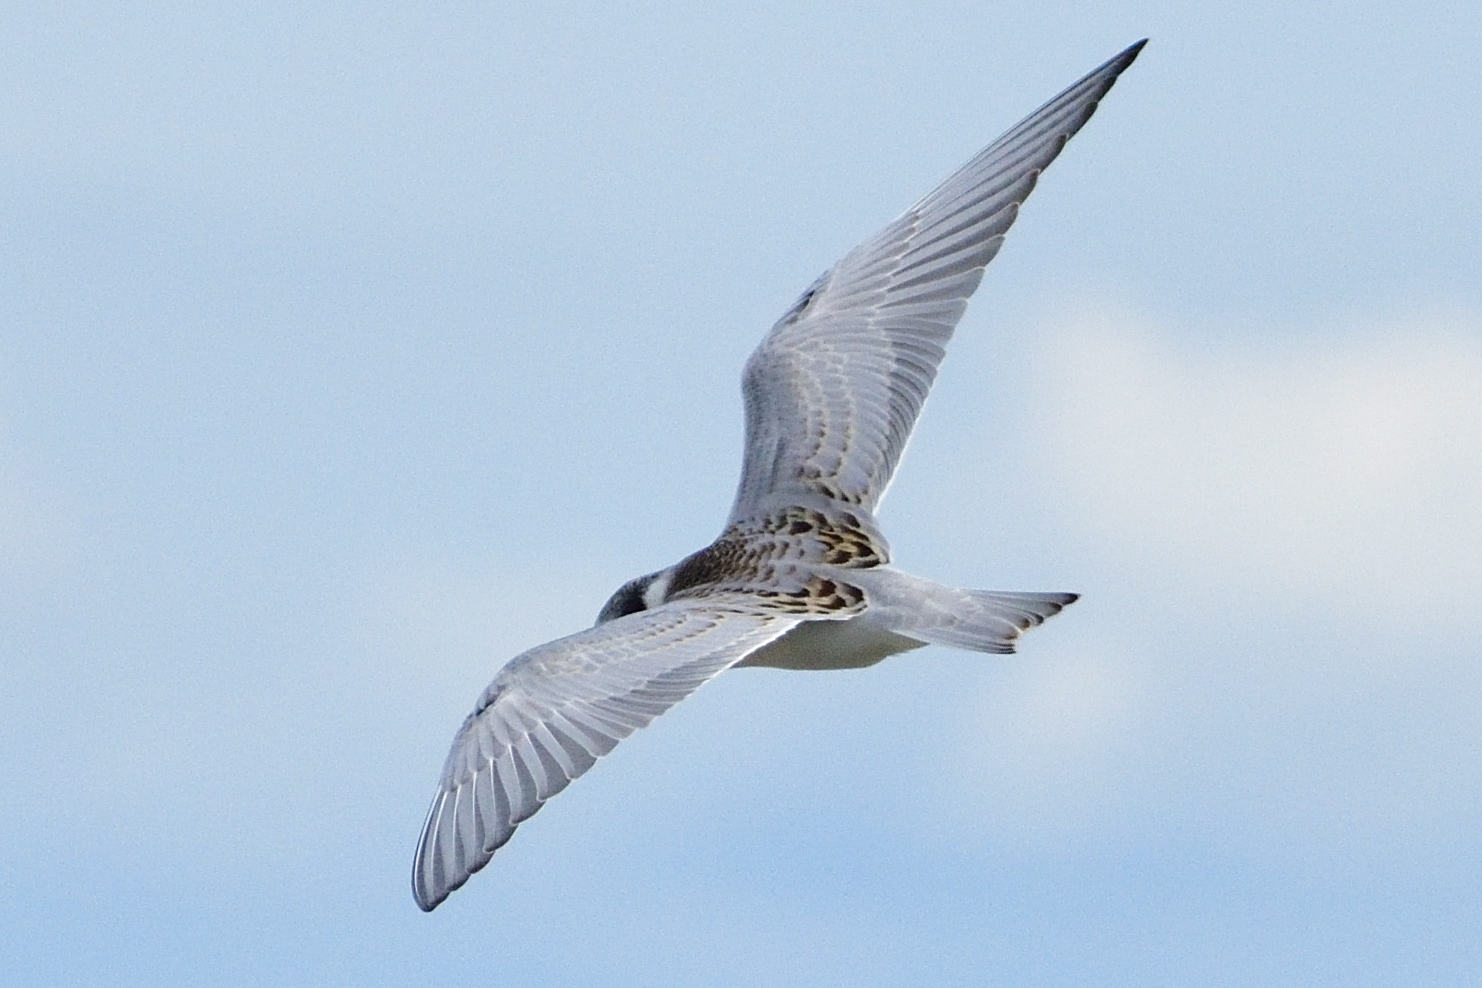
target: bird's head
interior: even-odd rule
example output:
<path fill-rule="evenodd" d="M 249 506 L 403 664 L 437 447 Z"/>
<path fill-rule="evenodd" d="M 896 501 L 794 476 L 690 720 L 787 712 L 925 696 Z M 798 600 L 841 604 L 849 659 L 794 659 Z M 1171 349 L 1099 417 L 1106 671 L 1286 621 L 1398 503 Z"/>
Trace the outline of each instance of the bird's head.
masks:
<path fill-rule="evenodd" d="M 673 574 L 673 567 L 635 578 L 622 585 L 609 599 L 600 611 L 596 624 L 600 624 L 634 613 L 650 609 L 664 602 Z"/>

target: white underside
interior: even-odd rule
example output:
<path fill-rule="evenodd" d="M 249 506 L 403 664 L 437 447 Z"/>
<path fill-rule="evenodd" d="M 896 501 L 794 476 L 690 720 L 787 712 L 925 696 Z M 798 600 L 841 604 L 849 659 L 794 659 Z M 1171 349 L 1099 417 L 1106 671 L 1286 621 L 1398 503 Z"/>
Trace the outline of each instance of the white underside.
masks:
<path fill-rule="evenodd" d="M 804 622 L 780 638 L 753 653 L 732 667 L 764 667 L 797 670 L 830 670 L 869 667 L 891 655 L 922 647 L 926 642 L 894 633 L 878 625 L 866 614 L 849 620 L 821 620 Z"/>

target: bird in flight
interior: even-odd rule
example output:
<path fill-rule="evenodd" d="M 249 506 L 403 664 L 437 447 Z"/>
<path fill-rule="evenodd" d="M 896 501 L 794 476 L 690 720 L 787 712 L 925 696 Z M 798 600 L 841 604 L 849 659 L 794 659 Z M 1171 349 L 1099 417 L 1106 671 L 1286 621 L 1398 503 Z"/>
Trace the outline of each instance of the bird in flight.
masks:
<path fill-rule="evenodd" d="M 813 283 L 767 334 L 744 368 L 745 451 L 739 490 L 722 534 L 711 544 L 666 569 L 624 583 L 602 608 L 594 627 L 521 653 L 498 672 L 454 737 L 415 855 L 412 883 L 416 904 L 429 912 L 485 865 L 521 823 L 623 740 L 727 668 L 750 666 L 799 669 L 859 668 L 928 643 L 990 653 L 1010 653 L 1020 635 L 1077 599 L 1073 593 L 994 592 L 951 588 L 895 569 L 874 516 L 968 300 L 1042 172 L 1086 121 L 1146 42 L 1140 40 L 1027 117 Z"/>

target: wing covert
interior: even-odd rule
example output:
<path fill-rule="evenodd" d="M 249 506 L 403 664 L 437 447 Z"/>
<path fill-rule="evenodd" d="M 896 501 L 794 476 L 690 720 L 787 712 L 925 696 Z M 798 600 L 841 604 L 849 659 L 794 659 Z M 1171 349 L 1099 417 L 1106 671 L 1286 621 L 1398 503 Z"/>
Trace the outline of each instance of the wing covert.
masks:
<path fill-rule="evenodd" d="M 778 495 L 819 494 L 872 512 L 886 488 L 936 374 L 945 347 L 984 271 L 1041 173 L 1088 119 L 1121 72 L 1134 60 L 1145 42 L 1139 42 L 1098 68 L 1012 128 L 915 205 L 821 276 L 777 323 L 749 359 L 742 378 L 747 427 L 745 461 L 731 521 L 743 520 Z"/>

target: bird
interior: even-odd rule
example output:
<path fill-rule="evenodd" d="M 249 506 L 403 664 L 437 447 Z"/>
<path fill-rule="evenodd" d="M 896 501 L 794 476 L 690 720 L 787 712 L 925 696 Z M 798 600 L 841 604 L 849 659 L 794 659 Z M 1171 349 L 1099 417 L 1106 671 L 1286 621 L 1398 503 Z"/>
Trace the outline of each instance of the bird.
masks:
<path fill-rule="evenodd" d="M 429 913 L 489 862 L 523 822 L 621 741 L 725 670 L 741 667 L 824 670 L 867 667 L 898 653 L 932 644 L 988 653 L 1011 653 L 1019 636 L 1078 599 L 1075 593 L 996 592 L 953 588 L 895 569 L 875 515 L 967 303 L 1039 177 L 1144 47 L 1146 38 L 1127 48 L 1031 114 L 816 280 L 766 334 L 743 371 L 745 446 L 740 485 L 723 531 L 714 542 L 667 568 L 625 582 L 603 606 L 593 627 L 520 653 L 499 670 L 456 733 L 415 852 L 412 881 L 415 902 Z"/>

